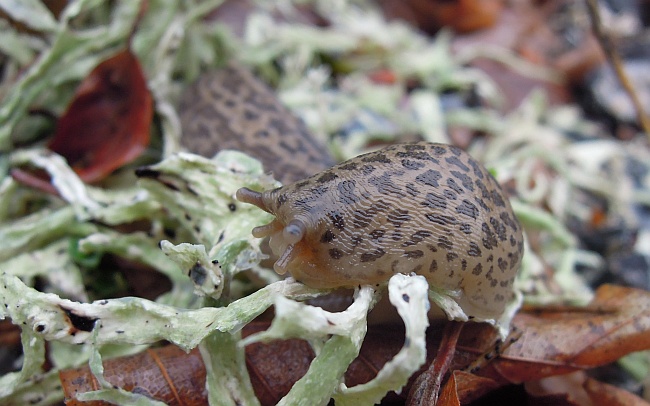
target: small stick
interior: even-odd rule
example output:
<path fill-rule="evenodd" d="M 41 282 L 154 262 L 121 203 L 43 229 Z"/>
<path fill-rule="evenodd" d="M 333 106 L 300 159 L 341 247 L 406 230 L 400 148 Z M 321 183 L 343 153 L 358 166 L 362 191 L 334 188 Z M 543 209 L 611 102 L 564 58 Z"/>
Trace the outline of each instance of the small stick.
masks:
<path fill-rule="evenodd" d="M 523 331 L 519 330 L 514 325 L 504 343 L 501 339 L 497 340 L 491 348 L 490 348 L 469 365 L 461 369 L 462 371 L 474 374 L 484 367 L 492 361 L 498 358 L 513 344 L 523 335 Z"/>
<path fill-rule="evenodd" d="M 586 0 L 587 8 L 589 12 L 592 23 L 592 27 L 593 31 L 600 43 L 608 59 L 612 65 L 621 84 L 628 94 L 637 112 L 637 116 L 640 124 L 647 137 L 650 139 L 650 120 L 646 114 L 639 98 L 623 67 L 621 59 L 612 42 L 605 32 L 603 28 L 598 7 L 597 0 Z"/>
<path fill-rule="evenodd" d="M 427 370 L 418 376 L 409 392 L 406 403 L 408 406 L 423 405 L 436 405 L 438 398 L 440 389 L 444 378 L 454 357 L 458 339 L 464 323 L 456 321 L 451 321 L 445 325 L 441 342 L 435 359 L 429 366 Z"/>

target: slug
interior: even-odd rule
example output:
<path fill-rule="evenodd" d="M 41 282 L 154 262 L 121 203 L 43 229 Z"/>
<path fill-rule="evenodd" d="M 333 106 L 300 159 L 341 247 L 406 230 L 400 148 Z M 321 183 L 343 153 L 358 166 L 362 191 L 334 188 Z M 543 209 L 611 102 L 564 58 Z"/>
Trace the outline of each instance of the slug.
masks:
<path fill-rule="evenodd" d="M 499 316 L 513 297 L 513 283 L 520 264 L 524 246 L 522 229 L 503 190 L 487 170 L 467 153 L 454 146 L 424 142 L 394 145 L 350 159 L 303 180 L 261 193 L 243 187 L 236 192 L 237 200 L 255 205 L 277 217 L 270 223 L 253 229 L 253 235 L 260 238 L 270 236 L 270 247 L 279 257 L 273 267 L 280 274 L 290 273 L 295 279 L 313 288 L 354 287 L 363 284 L 381 284 L 397 273 L 424 275 L 432 288 L 454 292 L 453 297 L 468 315 L 487 319 Z"/>
<path fill-rule="evenodd" d="M 184 91 L 179 107 L 182 132 L 181 144 L 189 151 L 209 158 L 222 149 L 234 149 L 243 151 L 261 161 L 265 169 L 271 171 L 277 179 L 284 184 L 303 179 L 333 165 L 334 161 L 328 151 L 310 132 L 303 122 L 292 114 L 279 100 L 271 89 L 243 66 L 234 62 L 230 62 L 220 69 L 202 74 L 198 80 Z"/>

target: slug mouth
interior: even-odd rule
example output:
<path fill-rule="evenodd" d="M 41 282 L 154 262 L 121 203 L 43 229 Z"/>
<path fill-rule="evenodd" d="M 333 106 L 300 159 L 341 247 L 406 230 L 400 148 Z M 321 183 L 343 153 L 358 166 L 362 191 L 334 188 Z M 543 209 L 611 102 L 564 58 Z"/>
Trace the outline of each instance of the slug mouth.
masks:
<path fill-rule="evenodd" d="M 297 219 L 293 219 L 285 224 L 276 218 L 271 223 L 261 226 L 255 227 L 252 231 L 253 237 L 260 238 L 270 237 L 269 245 L 273 253 L 280 258 L 274 263 L 274 269 L 278 274 L 283 275 L 289 271 L 291 262 L 299 256 L 300 250 L 298 246 L 305 236 L 306 232 L 306 227 L 304 223 Z M 269 213 L 273 214 L 266 205 L 264 199 L 264 195 L 260 193 L 247 188 L 242 188 L 237 191 L 236 196 L 238 200 L 247 203 L 252 204 Z"/>
<path fill-rule="evenodd" d="M 274 269 L 278 274 L 283 275 L 289 271 L 289 265 L 296 257 L 299 251 L 297 246 L 302 240 L 305 234 L 305 228 L 303 223 L 297 219 L 292 220 L 285 226 L 276 219 L 264 226 L 255 227 L 252 232 L 253 236 L 259 238 L 270 237 L 269 245 L 273 253 L 279 257 L 274 265 Z"/>

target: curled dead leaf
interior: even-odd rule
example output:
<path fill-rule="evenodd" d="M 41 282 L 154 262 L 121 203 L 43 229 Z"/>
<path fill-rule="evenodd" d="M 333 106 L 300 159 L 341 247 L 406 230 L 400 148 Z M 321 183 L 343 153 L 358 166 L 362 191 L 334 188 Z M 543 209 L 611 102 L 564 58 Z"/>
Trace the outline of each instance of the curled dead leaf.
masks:
<path fill-rule="evenodd" d="M 137 158 L 149 143 L 153 104 L 141 67 L 136 57 L 130 50 L 126 49 L 99 64 L 83 81 L 78 88 L 72 102 L 58 122 L 55 134 L 48 145 L 50 149 L 65 157 L 70 165 L 84 182 L 92 182 L 100 180 L 117 168 Z"/>

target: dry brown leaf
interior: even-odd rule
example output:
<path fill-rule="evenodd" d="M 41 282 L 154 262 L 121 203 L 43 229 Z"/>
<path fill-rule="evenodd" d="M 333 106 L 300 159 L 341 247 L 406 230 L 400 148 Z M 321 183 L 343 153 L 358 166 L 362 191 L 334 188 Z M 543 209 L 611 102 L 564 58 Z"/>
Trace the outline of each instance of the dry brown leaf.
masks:
<path fill-rule="evenodd" d="M 441 392 L 438 405 L 443 406 L 461 405 L 461 402 L 466 403 L 479 398 L 485 394 L 490 392 L 500 387 L 500 384 L 488 378 L 461 371 L 454 371 L 444 386 Z"/>
<path fill-rule="evenodd" d="M 467 372 L 455 371 L 440 395 L 451 405 L 457 399 L 463 404 L 502 386 L 540 379 L 607 364 L 631 352 L 650 348 L 650 293 L 636 289 L 604 285 L 597 291 L 593 302 L 586 308 L 541 308 L 519 312 L 512 323 L 522 332 L 521 338 L 473 375 Z M 309 344 L 300 340 L 285 340 L 267 344 L 255 343 L 246 348 L 247 363 L 256 394 L 264 405 L 277 403 L 309 367 L 313 354 Z M 370 326 L 359 356 L 350 367 L 346 375 L 346 385 L 353 386 L 366 382 L 373 378 L 379 369 L 398 352 L 403 343 L 403 328 L 399 326 Z M 492 351 L 497 335 L 494 329 L 486 324 L 468 323 L 463 329 L 450 370 L 462 369 L 478 357 L 491 358 L 500 351 Z M 152 379 L 152 373 L 144 368 L 124 368 L 123 359 L 105 361 L 105 373 L 109 382 L 144 381 L 142 377 L 147 376 Z M 171 383 L 175 383 L 173 376 L 201 376 L 198 372 L 189 368 L 193 365 L 205 374 L 203 365 L 192 364 L 179 361 L 166 368 Z M 440 325 L 433 325 L 427 333 L 428 361 L 432 360 L 439 345 L 442 329 Z M 535 401 L 541 404 L 552 399 L 571 404 L 566 394 L 544 394 Z M 266 329 L 269 323 L 251 323 L 242 330 L 244 336 Z M 72 393 L 68 387 L 73 375 L 63 384 L 68 396 Z M 402 396 L 408 394 L 413 378 L 402 391 Z M 84 368 L 75 371 L 76 376 L 90 373 Z M 75 391 L 91 390 L 93 386 L 88 386 Z M 86 384 L 91 382 L 87 377 L 79 381 Z M 391 394 L 387 399 L 395 400 L 397 395 Z M 156 366 L 153 370 L 160 375 L 160 367 Z M 155 398 L 155 392 L 147 389 Z"/>
<path fill-rule="evenodd" d="M 49 145 L 50 149 L 65 157 L 70 165 L 84 182 L 92 182 L 102 179 L 114 170 L 138 157 L 149 143 L 150 127 L 153 111 L 153 103 L 141 68 L 136 56 L 127 49 L 99 64 L 81 83 L 70 105 L 58 122 L 55 134 Z"/>
<path fill-rule="evenodd" d="M 205 383 L 206 371 L 198 349 L 193 350 L 189 354 L 177 347 L 170 345 L 152 350 L 148 350 L 132 356 L 106 361 L 104 375 L 109 382 L 126 390 L 146 395 L 152 398 L 160 400 L 170 405 L 205 405 L 207 401 L 205 394 Z M 75 394 L 100 389 L 99 383 L 92 375 L 88 367 L 79 368 L 61 371 L 59 375 L 63 387 L 67 406 L 99 406 L 110 405 L 105 402 L 81 402 L 74 399 Z"/>
<path fill-rule="evenodd" d="M 614 386 L 596 380 L 588 377 L 582 385 L 595 406 L 649 406 L 650 403 L 639 397 L 629 392 Z"/>
<path fill-rule="evenodd" d="M 513 325 L 522 332 L 521 338 L 507 349 L 498 361 L 491 364 L 480 374 L 509 383 L 518 383 L 540 379 L 547 376 L 560 375 L 580 369 L 587 369 L 610 363 L 629 353 L 650 348 L 650 294 L 642 290 L 608 285 L 604 285 L 597 290 L 595 297 L 589 306 L 582 308 L 549 309 L 539 308 L 533 311 L 520 312 L 515 319 Z M 475 337 L 463 334 L 471 339 L 458 345 L 476 348 L 489 340 L 490 332 L 480 328 Z M 475 330 L 476 326 L 469 324 L 467 330 Z"/>

